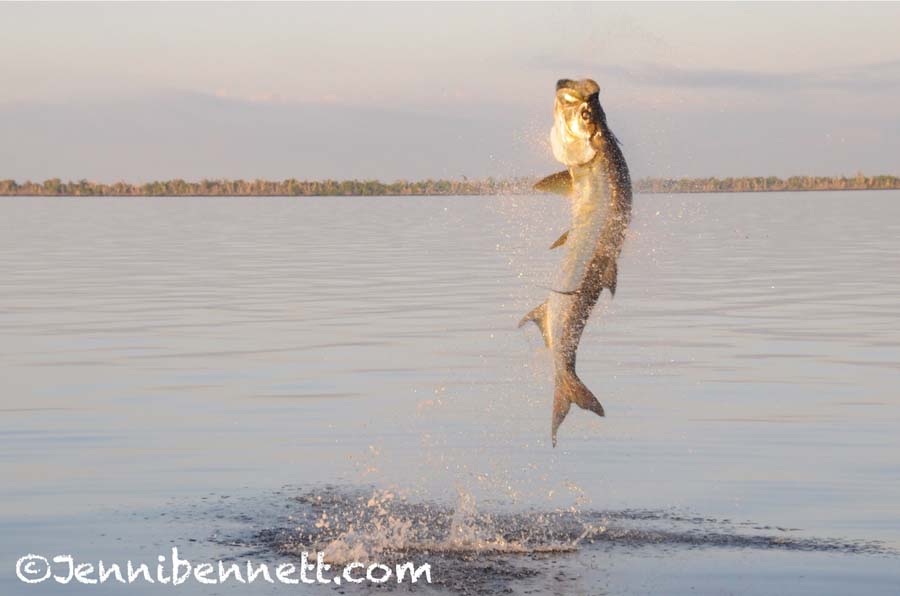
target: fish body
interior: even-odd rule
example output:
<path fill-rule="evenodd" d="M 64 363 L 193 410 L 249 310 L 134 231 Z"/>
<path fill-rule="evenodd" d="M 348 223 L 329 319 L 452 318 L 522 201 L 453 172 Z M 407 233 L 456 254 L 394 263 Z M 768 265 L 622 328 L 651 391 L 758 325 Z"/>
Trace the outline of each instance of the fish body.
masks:
<path fill-rule="evenodd" d="M 618 261 L 631 213 L 632 194 L 629 172 L 617 139 L 609 128 L 598 97 L 599 87 L 590 79 L 578 81 L 563 79 L 558 82 L 551 141 L 555 158 L 567 166 L 565 171 L 549 176 L 534 187 L 563 194 L 571 200 L 572 222 L 570 229 L 550 247 L 563 246 L 565 251 L 556 283 L 547 300 L 523 317 L 520 327 L 529 321 L 536 323 L 553 357 L 555 384 L 551 432 L 552 444 L 556 445 L 558 428 L 568 413 L 572 402 L 603 417 L 604 411 L 602 405 L 576 374 L 576 354 L 584 328 L 603 288 L 615 293 Z"/>

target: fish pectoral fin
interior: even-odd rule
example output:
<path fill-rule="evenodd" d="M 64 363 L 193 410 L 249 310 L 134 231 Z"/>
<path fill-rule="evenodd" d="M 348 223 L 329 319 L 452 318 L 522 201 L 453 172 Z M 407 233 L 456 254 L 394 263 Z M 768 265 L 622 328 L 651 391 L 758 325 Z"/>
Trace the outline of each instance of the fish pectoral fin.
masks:
<path fill-rule="evenodd" d="M 551 250 L 556 248 L 564 244 L 567 240 L 570 231 L 567 230 L 549 247 Z"/>
<path fill-rule="evenodd" d="M 518 327 L 520 328 L 530 321 L 535 323 L 538 327 L 542 336 L 546 347 L 549 347 L 550 343 L 546 322 L 547 306 L 547 302 L 546 301 L 529 312 L 519 321 Z"/>
<path fill-rule="evenodd" d="M 572 193 L 573 185 L 572 177 L 568 169 L 563 171 L 547 176 L 535 184 L 533 188 L 540 192 L 550 192 L 568 196 Z"/>

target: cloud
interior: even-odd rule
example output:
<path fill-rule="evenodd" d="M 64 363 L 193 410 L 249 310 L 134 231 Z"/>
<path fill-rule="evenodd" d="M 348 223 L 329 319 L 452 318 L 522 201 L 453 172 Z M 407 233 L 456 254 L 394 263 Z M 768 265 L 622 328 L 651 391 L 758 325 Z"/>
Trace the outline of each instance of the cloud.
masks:
<path fill-rule="evenodd" d="M 641 63 L 630 66 L 590 63 L 574 64 L 577 68 L 616 78 L 638 86 L 646 86 L 697 89 L 721 89 L 743 91 L 799 90 L 831 89 L 852 92 L 880 92 L 900 89 L 900 60 L 803 71 L 785 72 L 720 68 L 697 68 L 657 63 Z M 558 70 L 572 67 L 573 63 L 563 63 L 554 59 L 538 59 L 537 64 L 543 68 Z"/>
<path fill-rule="evenodd" d="M 105 181 L 186 178 L 375 178 L 382 179 L 475 176 L 517 173 L 523 152 L 518 138 L 522 117 L 496 109 L 424 111 L 376 107 L 368 104 L 347 105 L 327 101 L 301 102 L 266 96 L 237 98 L 225 92 L 216 94 L 170 93 L 127 100 L 0 104 L 0 178 L 37 179 L 56 177 Z"/>
<path fill-rule="evenodd" d="M 168 93 L 128 100 L 0 104 L 0 178 L 41 180 L 54 177 L 103 181 L 181 178 L 355 178 L 383 180 L 470 176 L 545 175 L 558 168 L 546 146 L 551 98 L 536 94 L 533 108 L 485 102 L 449 101 L 436 105 L 378 107 L 362 100 L 354 104 L 323 101 L 260 101 L 208 94 Z M 812 107 L 806 98 L 789 98 L 774 102 L 731 102 L 713 110 L 690 101 L 677 110 L 665 105 L 651 106 L 619 97 L 607 108 L 610 121 L 623 144 L 633 176 L 779 175 L 852 173 L 856 171 L 896 173 L 900 148 L 900 119 L 895 110 L 848 109 L 848 101 L 823 101 Z M 657 87 L 634 95 L 663 96 Z"/>

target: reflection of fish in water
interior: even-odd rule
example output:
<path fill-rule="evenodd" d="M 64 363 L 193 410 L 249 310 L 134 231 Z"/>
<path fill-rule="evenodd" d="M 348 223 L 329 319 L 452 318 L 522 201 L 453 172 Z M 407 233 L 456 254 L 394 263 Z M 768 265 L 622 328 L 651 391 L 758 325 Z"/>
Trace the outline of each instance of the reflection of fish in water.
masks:
<path fill-rule="evenodd" d="M 555 447 L 558 427 L 566 417 L 572 403 L 603 416 L 603 407 L 575 372 L 576 353 L 585 324 L 603 288 L 615 294 L 617 271 L 616 260 L 620 253 L 631 212 L 632 193 L 629 172 L 617 139 L 608 126 L 598 98 L 599 86 L 590 79 L 578 81 L 564 79 L 558 81 L 554 111 L 554 123 L 550 136 L 554 157 L 567 166 L 566 170 L 547 177 L 535 185 L 536 190 L 556 192 L 571 199 L 573 219 L 571 227 L 550 248 L 564 245 L 567 249 L 557 283 L 547 300 L 526 315 L 518 326 L 528 321 L 536 323 L 553 355 L 555 372 L 555 390 L 552 423 L 552 442 Z"/>

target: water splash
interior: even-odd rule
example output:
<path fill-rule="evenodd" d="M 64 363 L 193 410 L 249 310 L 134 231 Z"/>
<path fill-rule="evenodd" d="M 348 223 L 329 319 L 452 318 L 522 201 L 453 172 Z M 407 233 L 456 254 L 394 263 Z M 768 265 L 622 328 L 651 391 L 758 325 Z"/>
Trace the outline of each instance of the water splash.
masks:
<path fill-rule="evenodd" d="M 293 496 L 290 500 L 289 524 L 256 531 L 255 540 L 277 552 L 294 555 L 302 551 L 323 550 L 328 561 L 338 564 L 352 560 L 387 560 L 412 553 L 432 553 L 462 557 L 490 554 L 564 553 L 590 547 L 627 548 L 665 547 L 774 549 L 859 554 L 887 554 L 891 550 L 877 542 L 803 537 L 798 529 L 777 527 L 662 511 L 636 510 L 607 511 L 579 510 L 575 507 L 551 511 L 492 512 L 479 510 L 474 497 L 460 488 L 453 506 L 432 502 L 413 502 L 394 490 L 372 489 L 368 491 L 327 487 Z"/>
<path fill-rule="evenodd" d="M 299 509 L 289 517 L 295 527 L 266 529 L 258 533 L 258 538 L 278 552 L 286 554 L 298 554 L 304 551 L 323 551 L 327 562 L 340 565 L 353 561 L 376 561 L 392 560 L 411 553 L 428 553 L 459 556 L 508 553 L 525 554 L 575 551 L 582 539 L 605 530 L 602 525 L 589 525 L 570 519 L 571 529 L 544 514 L 520 519 L 502 514 L 479 512 L 474 496 L 460 487 L 455 506 L 445 506 L 435 503 L 413 503 L 394 491 L 373 489 L 371 493 L 326 489 L 299 495 L 293 498 Z"/>
<path fill-rule="evenodd" d="M 245 507 L 232 498 L 215 513 L 218 521 L 228 512 L 242 523 L 240 532 L 216 533 L 216 543 L 244 550 L 239 556 L 268 556 L 276 560 L 316 551 L 324 552 L 326 561 L 339 568 L 352 561 L 392 564 L 412 561 L 430 563 L 438 586 L 451 593 L 484 594 L 508 591 L 515 582 L 570 581 L 576 575 L 580 559 L 604 553 L 648 555 L 717 549 L 722 552 L 744 550 L 895 557 L 899 554 L 881 542 L 808 537 L 801 530 L 685 514 L 674 510 L 597 510 L 575 506 L 550 510 L 495 511 L 481 510 L 473 495 L 460 487 L 452 503 L 411 499 L 400 489 L 352 488 L 329 486 L 312 490 L 285 489 L 267 507 L 264 499 L 250 497 Z M 565 565 L 576 567 L 563 573 Z"/>

